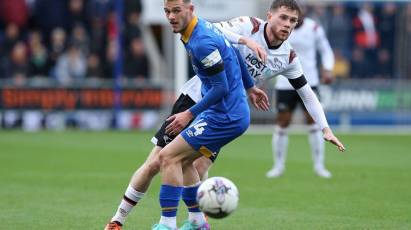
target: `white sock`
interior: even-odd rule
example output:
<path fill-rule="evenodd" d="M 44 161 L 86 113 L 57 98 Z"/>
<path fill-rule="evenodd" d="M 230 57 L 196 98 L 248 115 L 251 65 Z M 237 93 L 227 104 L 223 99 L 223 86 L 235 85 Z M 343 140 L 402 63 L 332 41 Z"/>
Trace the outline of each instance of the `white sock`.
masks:
<path fill-rule="evenodd" d="M 324 168 L 324 143 L 323 134 L 317 124 L 314 124 L 309 127 L 309 135 L 308 135 L 311 148 L 313 162 L 314 164 L 314 168 Z"/>
<path fill-rule="evenodd" d="M 129 185 L 119 206 L 116 213 L 111 220 L 112 221 L 116 221 L 122 224 L 123 225 L 128 215 L 132 210 L 133 208 L 142 197 L 143 199 L 144 194 L 135 190 L 134 188 Z"/>
<path fill-rule="evenodd" d="M 161 216 L 159 223 L 164 225 L 172 229 L 177 229 L 176 217 L 169 217 Z"/>
<path fill-rule="evenodd" d="M 272 141 L 272 145 L 273 157 L 275 160 L 275 167 L 279 167 L 284 168 L 285 164 L 286 154 L 287 156 L 288 142 L 288 129 L 286 128 L 281 128 L 280 126 L 276 126 L 273 134 Z"/>

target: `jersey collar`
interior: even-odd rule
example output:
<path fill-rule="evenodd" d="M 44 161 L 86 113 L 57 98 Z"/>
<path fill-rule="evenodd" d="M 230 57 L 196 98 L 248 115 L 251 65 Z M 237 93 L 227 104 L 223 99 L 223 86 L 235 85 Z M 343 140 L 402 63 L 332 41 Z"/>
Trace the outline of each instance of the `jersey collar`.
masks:
<path fill-rule="evenodd" d="M 193 32 L 195 27 L 198 24 L 198 20 L 197 16 L 194 16 L 194 17 L 188 25 L 181 37 L 181 39 L 184 43 L 188 43 L 189 40 Z"/>

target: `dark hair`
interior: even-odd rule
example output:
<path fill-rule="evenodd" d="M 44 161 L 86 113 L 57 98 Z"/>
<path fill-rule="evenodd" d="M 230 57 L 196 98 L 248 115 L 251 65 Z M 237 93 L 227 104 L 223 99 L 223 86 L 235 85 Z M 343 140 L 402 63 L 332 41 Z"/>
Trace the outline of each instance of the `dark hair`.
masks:
<path fill-rule="evenodd" d="M 298 12 L 298 16 L 301 17 L 302 15 L 302 11 L 299 5 L 296 0 L 274 0 L 271 5 L 270 8 L 271 12 L 272 11 L 276 10 L 283 6 L 291 10 L 295 10 Z"/>

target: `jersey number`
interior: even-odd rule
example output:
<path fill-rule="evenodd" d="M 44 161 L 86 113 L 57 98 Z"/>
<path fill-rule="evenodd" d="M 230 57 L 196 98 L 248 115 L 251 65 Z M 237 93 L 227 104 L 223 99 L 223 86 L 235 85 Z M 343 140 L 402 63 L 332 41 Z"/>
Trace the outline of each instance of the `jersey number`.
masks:
<path fill-rule="evenodd" d="M 204 126 L 208 125 L 207 124 L 206 122 L 203 122 L 196 124 L 192 127 L 195 129 L 194 135 L 197 136 L 202 134 L 205 129 Z"/>

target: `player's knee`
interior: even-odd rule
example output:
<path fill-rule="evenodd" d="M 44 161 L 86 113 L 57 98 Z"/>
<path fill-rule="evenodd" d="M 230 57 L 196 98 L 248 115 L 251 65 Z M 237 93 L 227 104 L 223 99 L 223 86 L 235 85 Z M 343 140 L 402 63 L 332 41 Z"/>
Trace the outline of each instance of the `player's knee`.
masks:
<path fill-rule="evenodd" d="M 277 117 L 276 122 L 277 125 L 283 128 L 285 128 L 289 126 L 291 122 L 291 114 L 288 112 L 280 112 Z"/>
<path fill-rule="evenodd" d="M 149 175 L 153 175 L 153 176 L 157 174 L 160 170 L 160 160 L 158 159 L 155 160 L 150 162 L 146 164 L 145 169 Z"/>
<path fill-rule="evenodd" d="M 165 167 L 172 164 L 173 162 L 173 158 L 169 152 L 168 153 L 167 149 L 162 149 L 159 153 L 159 157 L 158 159 L 160 168 Z"/>
<path fill-rule="evenodd" d="M 278 126 L 280 126 L 282 128 L 286 128 L 290 125 L 290 121 L 286 119 L 277 119 L 277 122 L 276 122 Z"/>

